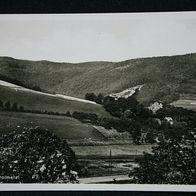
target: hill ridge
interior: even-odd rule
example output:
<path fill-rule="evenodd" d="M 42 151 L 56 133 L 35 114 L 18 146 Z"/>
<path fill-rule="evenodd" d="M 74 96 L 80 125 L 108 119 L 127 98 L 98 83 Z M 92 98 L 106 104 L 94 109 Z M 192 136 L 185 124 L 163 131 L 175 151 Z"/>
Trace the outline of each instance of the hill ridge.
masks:
<path fill-rule="evenodd" d="M 108 95 L 112 93 L 120 92 L 124 90 L 141 84 L 146 84 L 137 95 L 137 99 L 144 104 L 155 101 L 160 101 L 170 103 L 176 100 L 178 100 L 181 94 L 196 94 L 196 71 L 195 67 L 196 63 L 196 53 L 180 55 L 138 58 L 117 62 L 110 62 L 104 61 L 76 63 L 59 63 L 48 61 L 34 61 L 11 59 L 0 57 L 0 71 L 2 75 L 10 79 L 14 79 L 28 86 L 39 86 L 44 92 L 48 92 L 54 94 L 63 94 L 69 96 L 80 98 L 84 98 L 86 93 L 92 92 L 96 94 L 101 93 L 104 95 Z"/>
<path fill-rule="evenodd" d="M 156 58 L 169 57 L 174 57 L 183 56 L 192 55 L 196 54 L 196 52 L 192 53 L 179 54 L 173 55 L 165 55 L 161 56 L 163 55 L 154 56 L 138 57 L 128 59 L 119 61 L 115 61 L 103 60 L 105 61 L 100 60 L 90 61 L 91 60 L 87 61 L 75 62 L 59 61 L 54 61 L 45 59 L 41 60 L 26 59 L 13 57 L 9 56 L 0 56 L 0 58 L 4 58 L 16 60 L 23 61 L 40 62 L 59 63 L 57 64 L 76 64 L 93 63 L 116 63 L 125 62 L 133 60 L 144 59 Z"/>

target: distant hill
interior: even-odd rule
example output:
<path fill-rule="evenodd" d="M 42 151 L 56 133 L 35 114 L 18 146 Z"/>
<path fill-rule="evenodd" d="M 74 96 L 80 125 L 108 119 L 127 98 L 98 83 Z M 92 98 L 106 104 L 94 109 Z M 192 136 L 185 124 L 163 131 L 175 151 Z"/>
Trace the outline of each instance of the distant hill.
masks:
<path fill-rule="evenodd" d="M 172 102 L 179 99 L 181 94 L 189 94 L 196 95 L 196 53 L 192 54 L 164 57 L 156 57 L 135 59 L 119 62 L 91 62 L 72 64 L 74 63 L 57 63 L 46 61 L 36 61 L 18 60 L 7 57 L 0 57 L 0 77 L 7 77 L 7 79 L 16 80 L 28 86 L 39 86 L 43 91 L 67 95 L 75 97 L 83 98 L 87 92 L 102 93 L 105 95 L 120 92 L 138 85 L 144 85 L 137 94 L 137 99 L 144 103 L 148 103 L 154 101 Z"/>

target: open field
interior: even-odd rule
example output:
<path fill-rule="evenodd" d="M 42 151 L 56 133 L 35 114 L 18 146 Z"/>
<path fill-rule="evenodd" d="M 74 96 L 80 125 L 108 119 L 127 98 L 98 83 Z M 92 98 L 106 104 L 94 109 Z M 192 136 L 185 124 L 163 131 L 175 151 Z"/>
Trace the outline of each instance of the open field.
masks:
<path fill-rule="evenodd" d="M 136 158 L 142 156 L 144 151 L 145 152 L 151 152 L 152 146 L 153 145 L 142 145 L 126 144 L 124 145 L 120 144 L 122 145 L 89 146 L 82 146 L 78 147 L 74 146 L 71 147 L 75 153 L 78 160 L 78 162 L 83 168 L 87 168 L 87 172 L 86 174 L 82 174 L 82 177 L 103 176 L 118 175 L 128 175 L 129 172 L 134 168 L 138 166 L 136 162 L 135 161 Z M 111 158 L 110 155 L 110 148 L 111 150 Z"/>
<path fill-rule="evenodd" d="M 196 111 L 196 99 L 182 99 L 178 100 L 170 104 L 176 107 L 180 107 L 191 110 Z"/>
<path fill-rule="evenodd" d="M 110 145 L 92 146 L 73 146 L 71 147 L 75 153 L 78 158 L 105 158 L 109 157 L 110 153 L 110 149 L 111 151 L 111 155 L 113 158 L 126 157 L 124 158 L 138 156 L 143 154 L 144 150 L 146 152 L 151 152 L 152 145 L 143 145 L 125 144 L 126 145 L 121 144 L 119 145 Z"/>
<path fill-rule="evenodd" d="M 95 113 L 100 116 L 110 116 L 104 109 L 102 106 L 93 102 L 88 101 L 67 96 L 44 93 L 32 90 L 6 82 L 0 80 L 0 98 L 4 103 L 8 101 L 12 104 L 16 102 L 19 106 L 23 106 L 25 110 L 51 111 L 54 112 L 65 113 L 68 111 L 72 112 L 71 113 L 75 111 L 89 113 Z"/>
<path fill-rule="evenodd" d="M 78 139 L 91 138 L 97 140 L 103 140 L 104 138 L 96 129 L 89 125 L 81 123 L 81 122 L 73 118 L 66 117 L 62 116 L 49 115 L 41 114 L 23 113 L 19 112 L 10 112 L 0 111 L 0 131 L 3 132 L 7 132 L 17 128 L 17 126 L 40 126 L 41 128 L 45 128 L 52 131 L 53 132 L 60 137 L 62 137 L 68 139 Z"/>
<path fill-rule="evenodd" d="M 128 177 L 128 173 L 134 168 L 138 166 L 137 163 L 133 162 L 136 161 L 132 158 L 127 158 L 112 159 L 112 163 L 111 165 L 111 160 L 108 158 L 104 158 L 106 159 L 78 159 L 77 161 L 82 167 L 83 168 L 87 168 L 87 172 L 85 174 L 83 173 L 79 175 L 82 177 L 87 177 L 102 176 L 121 175 L 127 175 Z"/>

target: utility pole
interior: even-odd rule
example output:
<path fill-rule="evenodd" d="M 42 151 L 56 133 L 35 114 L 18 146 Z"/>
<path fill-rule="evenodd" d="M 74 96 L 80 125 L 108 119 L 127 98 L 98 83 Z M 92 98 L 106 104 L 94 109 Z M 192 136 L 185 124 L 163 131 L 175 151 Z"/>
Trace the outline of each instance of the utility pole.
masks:
<path fill-rule="evenodd" d="M 136 148 L 135 153 L 134 160 L 136 160 L 137 156 L 137 150 Z"/>
<path fill-rule="evenodd" d="M 110 172 L 112 175 L 112 152 L 110 148 Z"/>

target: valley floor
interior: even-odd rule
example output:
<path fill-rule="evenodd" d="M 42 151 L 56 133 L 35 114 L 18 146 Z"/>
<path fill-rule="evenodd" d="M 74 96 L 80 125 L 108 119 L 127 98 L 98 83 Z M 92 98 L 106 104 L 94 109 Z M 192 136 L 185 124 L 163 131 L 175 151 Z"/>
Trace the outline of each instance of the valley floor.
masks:
<path fill-rule="evenodd" d="M 124 175 L 128 177 L 129 172 L 134 168 L 137 167 L 137 163 L 135 162 L 135 158 L 143 155 L 143 152 L 151 152 L 152 146 L 153 145 L 141 145 L 127 144 L 123 145 L 122 144 L 118 145 L 113 145 L 91 146 L 73 146 L 71 147 L 75 153 L 78 162 L 81 167 L 84 168 L 81 174 L 80 178 L 102 177 L 106 178 L 108 183 L 112 180 L 110 176 L 117 175 Z M 101 178 L 97 179 L 94 179 L 100 181 Z"/>
<path fill-rule="evenodd" d="M 35 125 L 40 127 L 45 128 L 52 131 L 59 136 L 65 138 L 70 138 L 69 144 L 73 151 L 74 151 L 79 164 L 83 170 L 79 178 L 103 177 L 103 182 L 110 182 L 112 177 L 111 176 L 121 175 L 125 175 L 126 179 L 124 178 L 122 179 L 127 180 L 128 175 L 130 170 L 131 170 L 138 165 L 135 162 L 135 157 L 142 156 L 143 152 L 151 152 L 152 145 L 133 145 L 131 139 L 123 140 L 104 140 L 102 136 L 98 131 L 88 124 L 84 124 L 75 119 L 67 117 L 61 116 L 42 114 L 25 113 L 19 112 L 4 111 L 0 111 L 0 128 L 2 132 L 6 133 L 12 130 L 16 130 L 20 127 L 30 126 L 34 127 Z M 88 143 L 89 141 L 83 138 L 91 136 L 90 141 L 95 143 Z M 83 142 L 81 146 L 79 142 L 76 146 L 76 140 L 79 141 L 82 139 Z M 102 178 L 94 179 L 94 180 L 98 181 Z"/>
<path fill-rule="evenodd" d="M 71 147 L 75 153 L 78 158 L 106 158 L 110 156 L 110 150 L 111 152 L 111 156 L 117 158 L 129 157 L 131 158 L 138 155 L 142 155 L 144 151 L 147 152 L 151 152 L 152 145 L 148 144 L 141 145 L 127 144 L 121 144 L 117 145 L 109 145 L 91 146 L 71 146 Z"/>

